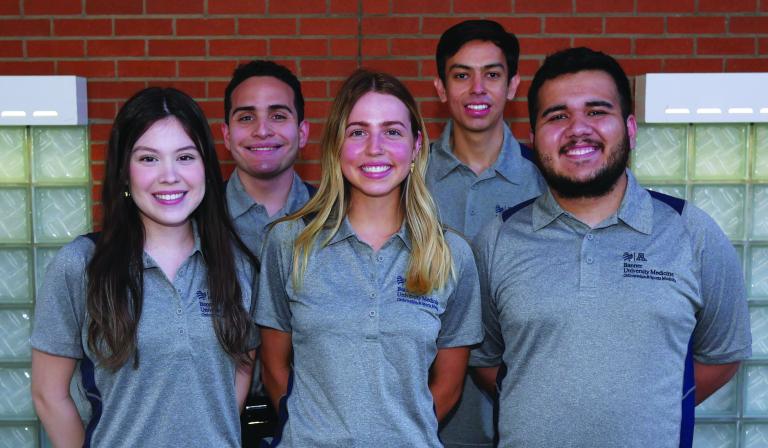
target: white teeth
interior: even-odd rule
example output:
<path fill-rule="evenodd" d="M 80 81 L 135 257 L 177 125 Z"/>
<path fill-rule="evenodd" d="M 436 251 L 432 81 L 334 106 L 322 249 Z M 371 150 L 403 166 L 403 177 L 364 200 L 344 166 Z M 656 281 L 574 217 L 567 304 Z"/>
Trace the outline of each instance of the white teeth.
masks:
<path fill-rule="evenodd" d="M 248 147 L 249 150 L 254 151 L 271 151 L 275 150 L 279 148 L 278 146 L 264 146 L 260 147 Z"/>
<path fill-rule="evenodd" d="M 170 201 L 178 199 L 182 197 L 184 193 L 175 193 L 173 194 L 157 194 L 154 196 L 158 198 L 158 199 L 166 201 Z"/>
<path fill-rule="evenodd" d="M 569 150 L 568 149 L 568 154 L 571 155 L 582 155 L 590 153 L 595 151 L 595 149 L 591 147 L 587 147 L 589 148 L 577 148 Z"/>
<path fill-rule="evenodd" d="M 485 110 L 489 108 L 489 106 L 485 104 L 469 104 L 471 105 L 467 105 L 466 107 L 472 110 L 476 110 L 477 111 L 481 110 Z"/>
<path fill-rule="evenodd" d="M 367 173 L 378 173 L 383 172 L 389 169 L 391 165 L 377 165 L 375 166 L 364 166 L 363 165 L 362 170 Z"/>

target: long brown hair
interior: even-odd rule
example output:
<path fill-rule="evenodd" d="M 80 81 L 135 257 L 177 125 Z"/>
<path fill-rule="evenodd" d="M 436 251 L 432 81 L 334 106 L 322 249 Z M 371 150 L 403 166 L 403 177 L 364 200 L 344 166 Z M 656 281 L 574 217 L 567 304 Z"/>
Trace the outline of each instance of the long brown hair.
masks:
<path fill-rule="evenodd" d="M 318 192 L 303 208 L 284 220 L 312 217 L 308 224 L 297 237 L 294 248 L 293 259 L 294 263 L 293 278 L 295 286 L 300 286 L 309 258 L 309 252 L 322 229 L 331 229 L 328 238 L 320 243 L 325 245 L 338 230 L 349 205 L 349 183 L 343 176 L 340 164 L 340 156 L 348 118 L 354 106 L 361 97 L 370 92 L 392 95 L 401 101 L 408 109 L 411 123 L 411 132 L 415 140 L 421 133 L 422 141 L 413 171 L 404 182 L 401 198 L 401 205 L 405 212 L 405 224 L 410 234 L 412 251 L 406 276 L 406 288 L 413 293 L 424 294 L 443 286 L 454 273 L 451 253 L 438 220 L 435 205 L 424 180 L 429 152 L 429 143 L 424 123 L 414 99 L 405 86 L 396 78 L 388 74 L 361 69 L 355 72 L 344 82 L 335 98 L 321 138 L 321 159 L 322 173 Z"/>
<path fill-rule="evenodd" d="M 235 247 L 244 253 L 258 271 L 258 262 L 236 235 L 224 202 L 223 182 L 211 132 L 203 112 L 193 99 L 177 89 L 153 87 L 140 91 L 127 101 L 118 113 L 110 134 L 103 184 L 102 202 L 104 213 L 102 230 L 96 243 L 94 254 L 87 268 L 88 347 L 95 355 L 101 365 L 111 370 L 117 370 L 133 357 L 133 367 L 138 368 L 137 329 L 143 306 L 143 255 L 145 235 L 138 209 L 133 201 L 125 196 L 129 182 L 129 163 L 133 146 L 152 124 L 167 117 L 175 117 L 195 143 L 203 161 L 206 183 L 204 198 L 191 216 L 197 225 L 207 272 L 207 279 L 212 305 L 213 324 L 220 344 L 230 356 L 240 363 L 249 363 L 246 344 L 252 325 L 248 314 L 242 304 L 242 290 L 237 278 L 234 254 Z"/>

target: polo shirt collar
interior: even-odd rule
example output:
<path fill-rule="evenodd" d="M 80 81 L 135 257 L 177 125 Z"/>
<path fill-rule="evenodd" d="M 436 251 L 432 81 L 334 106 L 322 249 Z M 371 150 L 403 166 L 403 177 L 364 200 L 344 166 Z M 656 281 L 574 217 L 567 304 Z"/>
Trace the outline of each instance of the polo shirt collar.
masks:
<path fill-rule="evenodd" d="M 347 239 L 353 237 L 359 240 L 350 223 L 347 216 L 345 216 L 338 230 L 330 240 L 328 245 L 332 245 L 339 242 Z M 411 242 L 408 230 L 404 220 L 399 229 L 394 235 L 399 238 L 408 249 L 411 250 Z"/>
<path fill-rule="evenodd" d="M 244 214 L 255 205 L 259 205 L 247 192 L 240 178 L 239 171 L 236 169 L 230 177 L 227 183 L 226 193 L 226 197 L 230 213 L 233 219 L 237 218 Z M 281 210 L 276 213 L 275 218 L 286 215 L 298 209 L 302 205 L 308 201 L 309 197 L 308 193 L 304 184 L 300 177 L 294 172 L 291 188 L 285 204 Z"/>
<path fill-rule="evenodd" d="M 653 215 L 653 206 L 650 196 L 647 191 L 640 186 L 629 169 L 626 169 L 627 179 L 627 187 L 622 201 L 616 214 L 608 218 L 597 227 L 604 227 L 614 224 L 620 220 L 637 231 L 646 234 L 650 234 L 652 229 Z M 548 225 L 562 215 L 568 213 L 562 209 L 553 196 L 551 191 L 548 187 L 543 194 L 535 201 L 532 213 L 532 221 L 534 232 Z"/>
<path fill-rule="evenodd" d="M 503 139 L 502 148 L 497 159 L 491 168 L 515 185 L 525 181 L 528 175 L 524 169 L 525 164 L 521 154 L 520 146 L 505 121 L 503 128 Z M 438 179 L 442 179 L 459 166 L 464 164 L 454 154 L 451 147 L 451 139 L 453 124 L 453 120 L 449 120 L 444 129 L 439 139 L 434 143 L 431 157 L 436 165 L 436 175 Z"/>

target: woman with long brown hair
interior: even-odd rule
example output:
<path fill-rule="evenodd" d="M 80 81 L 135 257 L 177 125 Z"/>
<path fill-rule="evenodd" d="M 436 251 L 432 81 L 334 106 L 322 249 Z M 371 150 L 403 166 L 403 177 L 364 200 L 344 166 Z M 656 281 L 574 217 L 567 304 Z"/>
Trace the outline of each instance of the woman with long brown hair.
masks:
<path fill-rule="evenodd" d="M 261 275 L 257 319 L 262 335 L 263 380 L 273 402 L 281 401 L 282 430 L 273 441 L 274 446 L 404 446 L 441 447 L 437 434 L 438 420 L 447 414 L 460 396 L 470 346 L 481 341 L 478 275 L 470 248 L 462 237 L 441 227 L 424 181 L 428 150 L 427 135 L 414 99 L 400 81 L 389 75 L 361 70 L 349 76 L 336 96 L 321 140 L 322 176 L 317 194 L 299 211 L 276 224 L 268 235 L 262 256 L 265 261 Z"/>
<path fill-rule="evenodd" d="M 235 235 L 224 204 L 220 169 L 207 120 L 198 105 L 186 94 L 171 88 L 148 88 L 131 97 L 119 111 L 110 135 L 103 188 L 103 228 L 100 233 L 79 237 L 62 249 L 50 265 L 36 304 L 32 346 L 32 390 L 36 411 L 56 447 L 83 446 L 237 446 L 240 442 L 239 410 L 249 385 L 253 354 L 257 344 L 251 314 L 258 263 Z M 88 427 L 84 429 L 69 391 L 70 380 L 79 364 L 83 391 L 92 405 Z"/>

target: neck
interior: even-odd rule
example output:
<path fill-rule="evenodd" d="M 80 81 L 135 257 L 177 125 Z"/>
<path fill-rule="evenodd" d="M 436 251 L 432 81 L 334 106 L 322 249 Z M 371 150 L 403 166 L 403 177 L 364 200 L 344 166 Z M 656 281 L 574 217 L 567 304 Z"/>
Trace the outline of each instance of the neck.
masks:
<path fill-rule="evenodd" d="M 236 168 L 235 173 L 239 178 L 249 196 L 257 203 L 265 207 L 269 216 L 273 216 L 278 211 L 284 207 L 287 201 L 292 185 L 295 172 L 292 168 L 286 170 L 275 177 L 267 179 L 262 179 L 247 175 L 242 171 Z"/>
<path fill-rule="evenodd" d="M 350 204 L 347 214 L 348 220 L 360 239 L 370 245 L 375 251 L 379 250 L 388 239 L 399 230 L 402 224 L 404 214 L 400 201 L 400 191 L 398 190 L 384 197 L 374 198 L 353 192 L 350 198 Z"/>
<path fill-rule="evenodd" d="M 189 219 L 185 224 L 178 226 L 164 226 L 148 222 L 144 219 L 145 236 L 144 249 L 157 263 L 160 268 L 165 274 L 169 280 L 173 281 L 175 274 L 179 267 L 190 254 L 194 247 L 194 240 L 191 221 Z"/>
<path fill-rule="evenodd" d="M 614 185 L 610 191 L 603 195 L 598 197 L 576 198 L 568 198 L 560 196 L 556 191 L 551 190 L 554 198 L 563 210 L 565 210 L 584 223 L 593 228 L 610 216 L 616 213 L 620 206 L 626 191 L 628 180 L 625 172 Z"/>
<path fill-rule="evenodd" d="M 493 165 L 496 161 L 500 153 L 502 147 L 504 134 L 504 125 L 503 120 L 499 120 L 499 122 L 491 128 L 480 132 L 471 131 L 457 126 L 455 122 L 452 128 L 451 143 L 454 155 L 477 174 L 481 173 Z"/>

